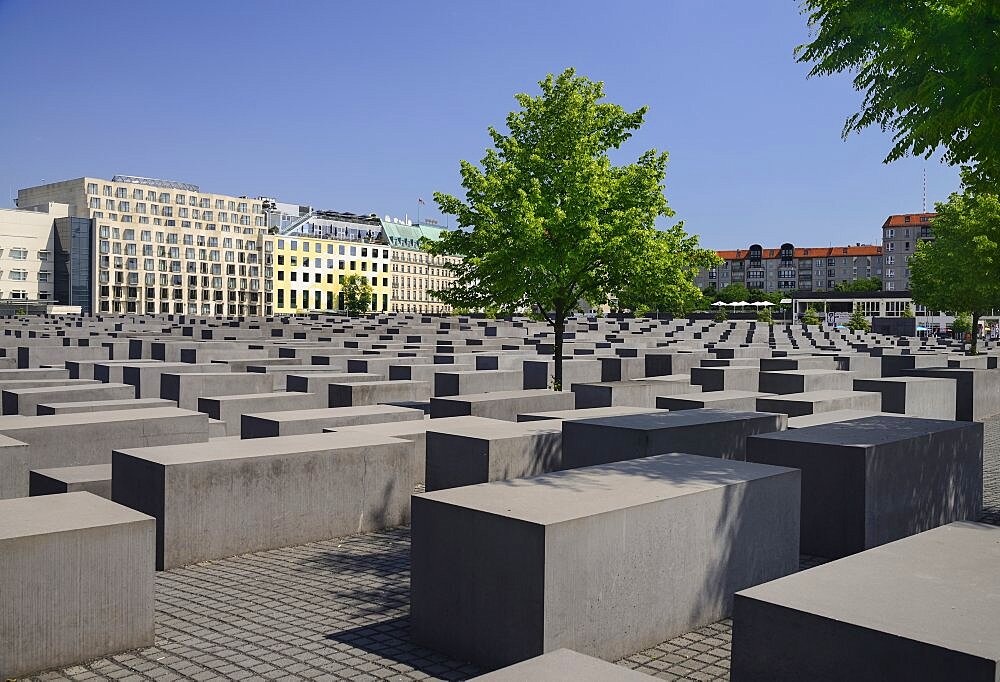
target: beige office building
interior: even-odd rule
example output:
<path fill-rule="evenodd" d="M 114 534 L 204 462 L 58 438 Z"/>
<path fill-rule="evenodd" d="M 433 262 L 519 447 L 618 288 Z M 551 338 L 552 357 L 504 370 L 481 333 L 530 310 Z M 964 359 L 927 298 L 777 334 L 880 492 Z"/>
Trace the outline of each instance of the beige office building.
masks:
<path fill-rule="evenodd" d="M 196 185 L 134 176 L 115 176 L 110 180 L 86 177 L 18 190 L 17 206 L 23 210 L 56 202 L 68 205 L 69 218 L 89 220 L 91 224 L 73 223 L 72 242 L 63 248 L 80 260 L 71 274 L 70 290 L 89 298 L 89 310 L 95 313 L 179 314 L 233 316 L 265 314 L 263 302 L 263 282 L 273 274 L 264 270 L 264 254 L 267 229 L 261 200 L 203 192 Z"/>
<path fill-rule="evenodd" d="M 48 203 L 29 210 L 0 208 L 0 300 L 54 302 L 55 272 L 55 219 L 67 217 L 69 208 L 66 204 Z"/>

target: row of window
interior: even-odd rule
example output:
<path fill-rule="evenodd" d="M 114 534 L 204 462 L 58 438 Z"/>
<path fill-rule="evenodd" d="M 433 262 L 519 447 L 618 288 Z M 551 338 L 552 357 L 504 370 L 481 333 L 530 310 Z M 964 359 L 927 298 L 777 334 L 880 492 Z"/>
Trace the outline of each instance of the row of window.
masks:
<path fill-rule="evenodd" d="M 133 200 L 144 200 L 164 204 L 171 203 L 171 194 L 167 192 L 157 192 L 153 190 L 133 188 L 130 195 Z M 181 205 L 197 206 L 201 208 L 212 208 L 212 203 L 209 198 L 177 193 L 173 195 L 173 203 Z M 250 212 L 250 203 L 231 200 L 215 199 L 214 206 L 216 210 L 225 209 L 245 213 Z M 121 199 L 125 199 L 129 197 L 128 187 L 115 187 L 108 185 L 103 185 L 103 195 L 107 197 L 115 197 Z M 98 183 L 88 183 L 86 187 L 86 194 L 93 195 L 98 195 Z M 252 206 L 252 213 L 261 213 L 261 205 L 255 202 Z"/>

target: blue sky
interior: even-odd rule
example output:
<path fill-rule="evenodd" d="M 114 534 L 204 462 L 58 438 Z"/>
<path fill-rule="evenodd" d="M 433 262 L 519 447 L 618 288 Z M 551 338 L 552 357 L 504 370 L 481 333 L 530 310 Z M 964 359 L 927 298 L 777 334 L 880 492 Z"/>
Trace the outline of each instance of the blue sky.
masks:
<path fill-rule="evenodd" d="M 222 0 L 165 2 L 0 0 L 0 65 L 6 96 L 0 109 L 2 206 L 12 206 L 10 189 L 80 176 L 142 175 L 193 182 L 210 192 L 261 195 L 337 210 L 415 216 L 418 196 L 427 199 L 422 216 L 436 216 L 432 191 L 459 193 L 459 159 L 478 161 L 489 143 L 485 127 L 502 124 L 517 92 L 535 92 L 540 78 L 569 66 L 605 84 L 609 99 L 628 108 L 650 106 L 645 127 L 622 149 L 621 162 L 651 147 L 669 150 L 666 195 L 677 216 L 711 248 L 737 248 L 756 242 L 775 247 L 786 240 L 804 246 L 877 241 L 887 214 L 921 210 L 921 172 L 926 166 L 929 207 L 958 188 L 958 172 L 933 160 L 910 159 L 884 166 L 890 136 L 876 130 L 841 140 L 841 126 L 861 101 L 847 77 L 806 80 L 807 66 L 794 63 L 792 49 L 808 37 L 795 0 L 656 0 L 613 3 L 588 0 L 371 2 Z"/>

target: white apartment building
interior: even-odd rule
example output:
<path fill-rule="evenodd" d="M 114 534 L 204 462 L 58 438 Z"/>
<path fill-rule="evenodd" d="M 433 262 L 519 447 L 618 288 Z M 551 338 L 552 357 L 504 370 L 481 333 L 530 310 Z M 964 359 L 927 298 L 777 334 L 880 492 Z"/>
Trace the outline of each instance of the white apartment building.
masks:
<path fill-rule="evenodd" d="M 55 219 L 68 217 L 69 208 L 66 204 L 48 203 L 29 210 L 0 208 L 0 300 L 55 302 L 55 263 L 56 241 Z"/>

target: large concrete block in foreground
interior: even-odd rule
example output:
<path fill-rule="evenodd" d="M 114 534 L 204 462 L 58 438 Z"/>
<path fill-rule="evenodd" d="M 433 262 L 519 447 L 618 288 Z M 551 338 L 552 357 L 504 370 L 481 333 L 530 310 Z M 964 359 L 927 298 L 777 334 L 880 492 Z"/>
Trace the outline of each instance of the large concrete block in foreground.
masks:
<path fill-rule="evenodd" d="M 732 682 L 782 682 L 851 680 L 857 682 L 961 680 L 965 682 L 994 682 L 1000 678 L 1000 564 L 1000 527 L 977 523 L 954 523 L 736 593 L 734 606 L 731 675 Z"/>
<path fill-rule="evenodd" d="M 564 681 L 569 682 L 650 682 L 657 679 L 628 668 L 611 663 L 564 648 L 553 651 L 471 679 L 470 682 L 523 682 L 527 681 L 552 682 Z"/>
<path fill-rule="evenodd" d="M 110 463 L 113 448 L 138 447 L 207 441 L 209 436 L 208 418 L 206 414 L 168 407 L 160 408 L 37 416 L 0 416 L 0 434 L 27 445 L 26 450 L 12 444 L 8 448 L 0 441 L 0 497 L 17 497 L 29 495 L 29 470 L 58 467 Z"/>
<path fill-rule="evenodd" d="M 411 626 L 415 642 L 483 666 L 503 666 L 564 647 L 612 661 L 729 615 L 733 592 L 788 574 L 798 567 L 799 471 L 674 453 L 600 466 L 415 495 L 412 501 Z"/>
<path fill-rule="evenodd" d="M 156 567 L 166 569 L 216 558 L 298 544 L 405 524 L 409 518 L 409 497 L 412 490 L 411 476 L 412 442 L 366 434 L 325 433 L 300 436 L 121 450 L 113 452 L 113 500 L 156 517 Z"/>
<path fill-rule="evenodd" d="M 542 474 L 562 468 L 562 423 L 549 421 L 517 422 L 471 417 L 476 422 L 455 426 L 449 426 L 446 431 L 436 431 L 434 424 L 437 420 L 429 420 L 426 438 L 426 473 L 425 484 L 428 491 Z"/>
<path fill-rule="evenodd" d="M 477 394 L 469 394 L 438 398 L 432 398 L 430 404 L 430 414 L 432 418 L 463 416 L 473 416 L 510 421 L 516 421 L 519 413 L 573 409 L 575 404 L 574 393 L 567 391 L 554 391 L 547 389 L 527 389 L 525 390 L 499 391 Z"/>
<path fill-rule="evenodd" d="M 983 502 L 983 424 L 901 417 L 871 417 L 751 437 L 747 441 L 747 459 L 757 462 L 802 469 L 802 552 L 829 558 L 845 556 L 954 521 L 979 519 Z"/>
<path fill-rule="evenodd" d="M 663 411 L 654 413 L 569 421 L 563 422 L 563 467 L 575 468 L 639 458 L 668 452 L 683 451 L 712 457 L 745 460 L 745 443 L 747 436 L 783 430 L 788 420 L 781 414 L 694 409 L 674 412 Z"/>
<path fill-rule="evenodd" d="M 295 410 L 243 415 L 241 421 L 241 437 L 246 438 L 260 438 L 321 433 L 324 429 L 365 424 L 415 420 L 423 420 L 424 414 L 422 410 L 390 405 L 371 405 L 365 406 Z"/>
<path fill-rule="evenodd" d="M 83 491 L 59 495 L 0 500 L 0 584 L 4 598 L 0 599 L 0 679 L 24 676 L 47 668 L 62 667 L 154 643 L 154 556 L 155 522 L 148 516 Z"/>

